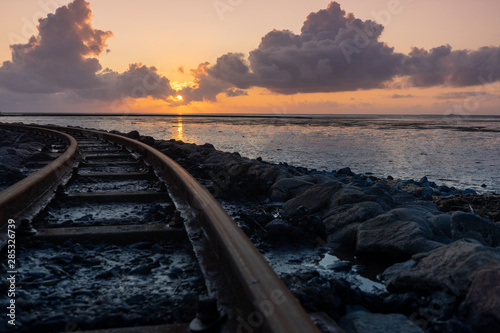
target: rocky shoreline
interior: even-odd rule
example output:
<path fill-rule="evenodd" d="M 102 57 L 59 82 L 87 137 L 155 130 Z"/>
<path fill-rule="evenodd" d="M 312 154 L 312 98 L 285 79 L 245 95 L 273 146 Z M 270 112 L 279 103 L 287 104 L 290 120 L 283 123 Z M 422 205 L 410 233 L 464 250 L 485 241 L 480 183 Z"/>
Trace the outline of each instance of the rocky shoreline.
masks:
<path fill-rule="evenodd" d="M 437 185 L 425 177 L 418 181 L 410 180 L 380 179 L 371 174 L 355 174 L 348 168 L 327 172 L 291 166 L 284 163 L 272 164 L 259 159 L 248 159 L 236 153 L 217 151 L 212 144 L 196 145 L 173 140 L 157 140 L 134 131 L 127 134 L 111 131 L 143 142 L 163 152 L 185 168 L 217 198 L 262 253 L 268 254 L 277 249 L 286 249 L 291 252 L 303 245 L 311 250 L 311 258 L 329 253 L 343 259 L 327 267 L 334 273 L 347 273 L 347 277 L 332 278 L 303 265 L 307 257 L 289 260 L 297 270 L 279 275 L 308 312 L 324 312 L 338 322 L 346 332 L 386 331 L 390 332 L 496 332 L 500 324 L 500 223 L 500 196 L 495 194 L 483 195 L 468 189 L 463 190 Z M 348 276 L 355 273 L 368 275 L 385 288 L 374 292 L 369 292 L 352 283 Z"/>
<path fill-rule="evenodd" d="M 126 135 L 155 147 L 178 162 L 200 181 L 224 205 L 242 207 L 230 213 L 263 253 L 270 247 L 308 243 L 325 251 L 332 250 L 352 251 L 353 257 L 382 262 L 379 278 L 388 290 L 377 294 L 367 293 L 341 280 L 323 281 L 314 271 L 282 276 L 307 311 L 329 313 L 347 332 L 386 331 L 409 332 L 495 332 L 500 324 L 500 231 L 499 216 L 500 196 L 476 194 L 473 190 L 463 190 L 436 185 L 425 177 L 418 181 L 408 180 L 380 179 L 371 175 L 354 174 L 349 168 L 328 172 L 304 169 L 282 163 L 275 165 L 258 159 L 252 160 L 238 154 L 218 151 L 211 144 L 195 145 L 173 140 L 160 142 L 132 131 Z M 331 269 L 341 269 L 353 263 L 341 264 Z M 301 280 L 301 286 L 292 286 L 296 280 Z"/>
<path fill-rule="evenodd" d="M 54 159 L 54 156 L 50 154 L 53 150 L 51 145 L 56 143 L 44 137 L 33 135 L 29 135 L 25 133 L 0 128 L 0 190 L 10 186 L 24 178 L 32 172 L 40 168 L 39 162 L 47 163 Z"/>

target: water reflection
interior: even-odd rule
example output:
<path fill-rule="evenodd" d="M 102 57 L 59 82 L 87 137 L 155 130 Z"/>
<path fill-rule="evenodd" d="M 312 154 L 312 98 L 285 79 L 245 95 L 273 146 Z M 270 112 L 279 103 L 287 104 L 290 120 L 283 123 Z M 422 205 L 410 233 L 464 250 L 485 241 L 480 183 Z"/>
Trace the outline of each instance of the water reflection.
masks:
<path fill-rule="evenodd" d="M 183 121 L 182 116 L 179 116 L 177 119 L 177 135 L 175 139 L 180 141 L 184 141 L 183 134 Z"/>

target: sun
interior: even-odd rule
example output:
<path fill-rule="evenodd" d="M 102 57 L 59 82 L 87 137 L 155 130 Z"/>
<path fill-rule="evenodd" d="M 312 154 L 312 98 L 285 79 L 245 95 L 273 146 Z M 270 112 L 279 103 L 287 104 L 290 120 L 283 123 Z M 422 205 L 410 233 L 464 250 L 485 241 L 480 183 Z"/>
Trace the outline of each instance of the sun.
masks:
<path fill-rule="evenodd" d="M 183 100 L 183 97 L 180 95 L 179 95 L 175 97 L 176 100 L 181 101 Z"/>

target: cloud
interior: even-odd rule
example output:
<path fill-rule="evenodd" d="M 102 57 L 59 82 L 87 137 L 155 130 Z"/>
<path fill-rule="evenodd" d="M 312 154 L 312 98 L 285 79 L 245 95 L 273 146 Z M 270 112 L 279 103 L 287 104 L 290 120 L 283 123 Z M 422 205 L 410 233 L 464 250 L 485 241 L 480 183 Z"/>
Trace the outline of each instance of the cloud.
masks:
<path fill-rule="evenodd" d="M 483 47 L 477 50 L 459 50 L 453 51 L 451 45 L 444 45 L 429 50 L 414 48 L 404 61 L 401 74 L 407 76 L 409 84 L 416 87 L 427 87 L 443 85 L 459 87 L 472 86 L 494 82 L 500 79 L 500 47 Z"/>
<path fill-rule="evenodd" d="M 175 92 L 171 87 L 168 79 L 159 75 L 156 68 L 137 64 L 130 65 L 129 70 L 123 73 L 117 73 L 108 69 L 104 70 L 96 57 L 107 51 L 105 42 L 113 35 L 111 31 L 105 31 L 93 28 L 91 24 L 92 13 L 89 2 L 82 0 L 75 0 L 66 6 L 58 8 L 56 12 L 39 21 L 38 36 L 32 36 L 27 44 L 19 44 L 11 45 L 12 55 L 11 61 L 5 61 L 0 69 L 0 88 L 14 93 L 27 93 L 50 94 L 66 92 L 76 94 L 85 98 L 103 100 L 110 100 L 126 97 L 139 98 L 148 96 L 160 99 L 165 99 Z"/>
<path fill-rule="evenodd" d="M 415 96 L 411 94 L 403 95 L 398 94 L 394 94 L 390 97 L 393 99 L 407 98 L 411 98 L 415 97 Z"/>
<path fill-rule="evenodd" d="M 231 84 L 240 89 L 245 89 L 256 86 L 266 88 L 275 93 L 288 94 L 315 92 L 330 92 L 380 88 L 397 73 L 398 66 L 403 62 L 403 55 L 394 53 L 393 49 L 378 40 L 384 27 L 370 20 L 365 21 L 355 18 L 353 14 L 346 14 L 337 2 L 331 2 L 326 9 L 310 14 L 304 23 L 299 36 L 288 30 L 274 30 L 265 35 L 257 49 L 251 51 L 247 61 L 241 53 L 228 53 L 218 58 L 215 65 L 206 70 L 210 75 Z"/>
<path fill-rule="evenodd" d="M 479 92 L 449 92 L 440 94 L 435 96 L 436 99 L 458 99 L 477 98 L 486 98 L 491 96 L 491 94 L 487 92 L 481 91 L 477 91 Z"/>
<path fill-rule="evenodd" d="M 227 97 L 247 96 L 248 95 L 247 91 L 238 89 L 229 89 L 225 92 Z"/>
<path fill-rule="evenodd" d="M 247 59 L 242 53 L 227 53 L 218 58 L 213 66 L 205 66 L 206 76 L 200 80 L 216 78 L 239 89 L 247 89 L 253 87 L 261 87 L 280 94 L 350 91 L 389 87 L 471 86 L 496 82 L 500 77 L 500 49 L 496 47 L 484 47 L 477 50 L 453 50 L 449 44 L 427 50 L 414 47 L 409 54 L 395 53 L 393 49 L 379 39 L 384 27 L 374 21 L 357 19 L 352 13 L 347 14 L 337 2 L 331 2 L 325 9 L 309 14 L 303 24 L 300 35 L 287 30 L 272 30 L 262 38 L 259 47 L 251 51 Z M 210 101 L 217 94 L 212 89 Z M 400 96 L 396 94 L 393 98 L 410 96 Z"/>

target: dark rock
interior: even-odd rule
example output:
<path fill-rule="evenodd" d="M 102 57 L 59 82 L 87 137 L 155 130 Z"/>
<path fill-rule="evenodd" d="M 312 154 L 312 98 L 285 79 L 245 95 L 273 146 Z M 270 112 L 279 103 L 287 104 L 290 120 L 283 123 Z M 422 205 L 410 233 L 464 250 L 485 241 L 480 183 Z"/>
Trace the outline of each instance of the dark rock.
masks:
<path fill-rule="evenodd" d="M 421 185 L 422 185 L 429 182 L 427 176 L 423 176 L 425 177 L 422 177 L 418 183 Z"/>
<path fill-rule="evenodd" d="M 446 214 L 439 214 L 435 216 L 429 218 L 429 222 L 433 232 L 440 240 L 442 242 L 447 243 L 451 243 L 451 214 L 444 213 Z"/>
<path fill-rule="evenodd" d="M 310 182 L 294 178 L 285 178 L 278 181 L 271 186 L 271 200 L 275 202 L 284 202 L 291 198 L 304 192 L 313 186 L 314 184 Z"/>
<path fill-rule="evenodd" d="M 130 245 L 129 247 L 133 249 L 147 249 L 151 248 L 152 244 L 149 242 L 138 242 L 140 243 L 135 243 Z"/>
<path fill-rule="evenodd" d="M 361 223 L 352 223 L 328 235 L 327 240 L 328 245 L 334 248 L 340 246 L 347 248 L 354 249 L 356 245 L 358 229 Z"/>
<path fill-rule="evenodd" d="M 340 261 L 338 262 L 327 266 L 327 268 L 336 271 L 350 271 L 352 264 L 350 261 Z"/>
<path fill-rule="evenodd" d="M 70 264 L 73 260 L 73 256 L 69 255 L 59 255 L 52 258 L 50 259 L 53 261 L 59 264 Z"/>
<path fill-rule="evenodd" d="M 339 170 L 336 171 L 337 175 L 353 176 L 353 173 L 349 167 L 345 167 L 347 168 L 343 168 Z"/>
<path fill-rule="evenodd" d="M 479 332 L 497 332 L 500 325 L 500 268 L 492 270 L 482 270 L 477 273 L 472 283 L 462 308 L 461 311 L 470 325 Z"/>
<path fill-rule="evenodd" d="M 488 220 L 473 214 L 461 212 L 455 212 L 451 218 L 451 234 L 453 239 L 455 240 L 463 238 L 471 238 L 476 240 L 485 245 L 494 246 L 492 247 L 500 246 L 500 226 Z"/>
<path fill-rule="evenodd" d="M 153 137 L 149 136 L 143 136 L 139 138 L 139 141 L 145 144 L 150 146 L 154 146 L 155 142 L 155 139 Z"/>
<path fill-rule="evenodd" d="M 330 234 L 352 223 L 363 222 L 376 216 L 384 213 L 385 211 L 380 204 L 370 201 L 353 204 L 348 204 L 334 207 L 324 214 L 325 219 L 322 221 L 325 225 L 327 233 Z"/>
<path fill-rule="evenodd" d="M 121 273 L 121 268 L 118 266 L 116 266 L 111 269 L 102 273 L 99 274 L 95 277 L 98 279 L 108 279 L 110 278 L 119 276 Z"/>
<path fill-rule="evenodd" d="M 173 267 L 169 272 L 167 275 L 171 278 L 176 279 L 180 277 L 182 275 L 183 271 L 183 270 L 177 267 Z"/>
<path fill-rule="evenodd" d="M 432 195 L 433 197 L 434 192 L 431 188 L 425 187 L 427 188 L 423 188 L 421 194 L 421 198 L 425 200 L 432 200 Z"/>
<path fill-rule="evenodd" d="M 421 216 L 423 210 L 403 208 L 398 208 L 376 217 L 363 223 L 358 229 L 356 249 L 356 253 L 372 256 L 383 256 L 384 258 L 396 260 L 409 259 L 413 254 L 430 251 L 444 244 L 433 241 L 434 236 L 427 220 Z"/>
<path fill-rule="evenodd" d="M 339 325 L 344 329 L 346 333 L 369 333 L 367 332 L 375 333 L 390 332 L 413 333 L 423 333 L 424 331 L 414 324 L 408 318 L 401 314 L 388 314 L 372 313 L 361 310 L 350 312 L 340 320 Z"/>
<path fill-rule="evenodd" d="M 275 219 L 267 224 L 266 227 L 267 232 L 266 239 L 269 241 L 276 241 L 291 240 L 299 238 L 303 236 L 303 232 L 297 227 L 296 227 L 284 220 L 279 219 Z"/>
<path fill-rule="evenodd" d="M 126 134 L 126 137 L 136 140 L 138 140 L 140 137 L 140 135 L 138 131 L 134 130 L 135 131 L 132 131 Z"/>
<path fill-rule="evenodd" d="M 448 186 L 444 185 L 442 185 L 438 187 L 438 191 L 446 193 L 449 193 L 451 190 Z"/>
<path fill-rule="evenodd" d="M 315 213 L 326 208 L 330 201 L 332 196 L 342 187 L 342 184 L 336 181 L 330 181 L 330 182 L 319 184 L 312 187 L 308 190 L 294 198 L 286 202 L 284 206 L 282 215 L 286 217 L 296 210 L 301 206 L 306 208 L 313 213 Z"/>
<path fill-rule="evenodd" d="M 470 285 L 479 271 L 486 269 L 495 269 L 500 270 L 500 250 L 484 246 L 476 241 L 472 240 L 460 240 L 450 244 L 436 249 L 428 253 L 416 255 L 409 261 L 391 266 L 382 274 L 389 291 L 394 292 L 401 292 L 416 291 L 427 293 L 434 291 L 445 291 L 456 296 L 465 296 Z"/>
<path fill-rule="evenodd" d="M 135 295 L 128 298 L 126 301 L 128 304 L 133 305 L 142 304 L 145 300 L 145 299 L 144 295 L 142 295 L 138 294 L 140 295 Z"/>
<path fill-rule="evenodd" d="M 465 189 L 462 193 L 463 194 L 472 194 L 476 195 L 477 193 L 475 190 L 471 189 L 467 188 L 469 189 Z"/>
<path fill-rule="evenodd" d="M 133 269 L 128 273 L 131 275 L 146 275 L 150 273 L 151 271 L 151 267 L 148 265 L 140 265 L 140 266 Z"/>

